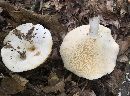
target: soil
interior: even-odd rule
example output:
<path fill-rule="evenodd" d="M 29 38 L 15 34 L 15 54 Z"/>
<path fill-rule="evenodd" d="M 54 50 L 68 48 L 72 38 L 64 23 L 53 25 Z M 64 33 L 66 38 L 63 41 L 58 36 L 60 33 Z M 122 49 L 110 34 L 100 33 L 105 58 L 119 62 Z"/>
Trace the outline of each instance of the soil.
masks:
<path fill-rule="evenodd" d="M 0 0 L 0 48 L 4 47 L 3 41 L 8 32 L 15 28 L 17 26 L 24 23 L 30 22 L 35 24 L 39 23 L 50 30 L 51 30 L 54 44 L 53 43 L 53 48 L 52 52 L 50 56 L 44 64 L 35 69 L 26 72 L 16 73 L 12 72 L 5 67 L 2 61 L 2 58 L 0 58 L 0 96 L 130 96 L 130 37 L 130 2 L 126 0 Z M 116 66 L 114 70 L 111 74 L 106 75 L 99 79 L 95 80 L 88 80 L 77 76 L 64 68 L 63 62 L 59 52 L 59 48 L 66 33 L 75 28 L 82 25 L 89 23 L 89 18 L 96 15 L 100 14 L 101 18 L 100 23 L 105 26 L 111 29 L 113 37 L 120 46 L 120 51 L 118 55 Z"/>

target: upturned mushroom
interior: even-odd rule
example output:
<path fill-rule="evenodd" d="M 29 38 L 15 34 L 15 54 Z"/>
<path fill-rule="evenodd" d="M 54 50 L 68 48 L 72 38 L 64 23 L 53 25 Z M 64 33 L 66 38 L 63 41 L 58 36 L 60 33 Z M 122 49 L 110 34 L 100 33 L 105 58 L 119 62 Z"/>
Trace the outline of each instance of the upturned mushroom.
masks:
<path fill-rule="evenodd" d="M 1 50 L 1 52 L 2 60 L 6 67 L 10 70 L 14 72 L 21 72 L 33 69 L 37 67 L 41 64 L 44 63 L 47 58 L 51 52 L 52 48 L 52 43 L 53 45 L 52 38 L 51 34 L 49 30 L 44 28 L 42 25 L 38 24 L 34 25 L 31 23 L 25 23 L 27 24 L 23 24 L 17 27 L 11 31 L 9 33 L 5 38 L 3 44 L 4 42 L 4 46 Z"/>
<path fill-rule="evenodd" d="M 105 75 L 108 74 L 109 74 L 113 71 L 116 64 L 116 61 L 119 50 L 119 45 L 116 43 L 111 34 L 111 30 L 110 29 L 99 24 L 99 17 L 94 17 L 90 19 L 89 24 L 90 25 L 83 25 L 74 29 L 67 34 L 63 40 L 63 41 L 60 47 L 60 53 L 64 63 L 64 67 L 67 69 L 80 77 L 82 77 L 91 80 L 100 78 Z"/>

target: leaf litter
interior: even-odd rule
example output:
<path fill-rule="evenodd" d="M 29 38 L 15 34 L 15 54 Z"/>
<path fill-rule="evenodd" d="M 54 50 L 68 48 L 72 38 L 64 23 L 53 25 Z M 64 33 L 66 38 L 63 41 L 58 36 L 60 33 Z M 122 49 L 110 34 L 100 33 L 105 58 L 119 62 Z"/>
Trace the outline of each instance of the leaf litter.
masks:
<path fill-rule="evenodd" d="M 130 11 L 130 3 L 128 3 L 123 0 L 114 0 L 116 1 L 110 0 L 99 0 L 95 0 L 99 6 L 98 7 L 102 10 L 101 17 L 101 24 L 108 27 L 112 30 L 112 34 L 114 38 L 120 46 L 120 51 L 117 60 L 117 65 L 114 71 L 109 75 L 105 76 L 98 80 L 91 81 L 90 80 L 86 87 L 83 82 L 85 82 L 89 80 L 85 80 L 76 76 L 70 72 L 65 69 L 64 69 L 62 60 L 61 59 L 59 53 L 59 47 L 64 37 L 67 32 L 62 32 L 58 34 L 53 34 L 54 43 L 52 55 L 51 55 L 49 60 L 47 60 L 46 64 L 34 70 L 28 72 L 20 73 L 21 74 L 16 73 L 13 75 L 9 75 L 8 71 L 4 69 L 0 69 L 0 72 L 4 74 L 4 78 L 1 79 L 0 94 L 2 96 L 7 96 L 11 94 L 14 94 L 14 96 L 24 96 L 22 95 L 29 96 L 30 93 L 34 96 L 88 96 L 108 96 L 117 95 L 119 87 L 121 83 L 123 78 L 125 78 L 126 65 L 130 60 L 130 25 L 129 21 L 130 21 L 129 17 Z M 23 0 L 25 1 L 19 0 L 17 1 L 13 0 L 9 0 L 10 3 L 17 3 L 14 5 L 19 5 L 22 7 L 26 8 L 35 12 L 39 14 L 48 14 L 46 15 L 55 14 L 60 14 L 60 17 L 58 19 L 60 23 L 61 24 L 67 27 L 68 32 L 69 31 L 76 27 L 84 24 L 88 24 L 88 20 L 89 18 L 88 14 L 89 10 L 88 8 L 89 2 L 92 0 L 76 0 L 78 1 L 72 0 L 38 0 L 34 1 L 32 0 Z M 8 17 L 7 13 L 0 8 L 0 15 L 2 18 L 0 22 L 2 24 L 5 22 L 9 23 L 6 25 L 0 25 L 0 30 L 1 28 L 0 36 L 3 38 L 0 38 L 0 46 L 2 46 L 2 42 L 8 31 L 16 26 L 20 24 L 14 20 L 13 19 L 13 18 Z M 28 21 L 24 20 L 21 22 L 20 23 L 26 22 Z M 52 72 L 53 69 L 57 71 L 58 72 Z M 84 90 L 81 89 L 84 88 Z"/>

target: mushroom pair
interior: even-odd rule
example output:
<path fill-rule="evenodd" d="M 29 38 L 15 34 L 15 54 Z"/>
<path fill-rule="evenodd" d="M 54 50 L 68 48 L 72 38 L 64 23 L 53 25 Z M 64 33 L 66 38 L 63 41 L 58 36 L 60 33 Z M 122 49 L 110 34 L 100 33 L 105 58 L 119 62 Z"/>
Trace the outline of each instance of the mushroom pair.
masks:
<path fill-rule="evenodd" d="M 99 24 L 99 19 L 98 17 L 94 17 L 90 19 L 90 25 L 83 25 L 74 29 L 67 34 L 64 39 L 60 47 L 60 53 L 64 63 L 64 67 L 80 77 L 82 77 L 91 80 L 100 78 L 105 75 L 110 73 L 113 71 L 116 64 L 116 60 L 119 49 L 118 45 L 113 38 L 111 34 L 111 30 L 110 29 Z M 15 29 L 10 32 L 6 37 L 4 41 L 5 46 L 1 49 L 2 60 L 7 68 L 14 72 L 21 72 L 33 69 L 35 68 L 44 62 L 47 58 L 51 52 L 52 46 L 52 38 L 50 32 L 39 24 L 35 25 L 31 24 L 32 23 L 28 23 L 19 26 Z"/>

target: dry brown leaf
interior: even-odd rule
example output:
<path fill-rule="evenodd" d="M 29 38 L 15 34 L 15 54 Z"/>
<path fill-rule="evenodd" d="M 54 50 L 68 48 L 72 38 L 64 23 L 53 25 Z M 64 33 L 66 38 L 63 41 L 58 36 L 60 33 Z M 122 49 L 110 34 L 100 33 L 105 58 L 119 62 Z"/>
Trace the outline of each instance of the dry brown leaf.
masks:
<path fill-rule="evenodd" d="M 119 55 L 123 54 L 128 48 L 129 46 L 129 42 L 127 40 L 123 41 L 119 40 L 118 42 L 120 43 L 118 43 L 120 48 L 119 52 Z"/>
<path fill-rule="evenodd" d="M 11 77 L 17 81 L 21 86 L 25 86 L 28 81 L 28 80 L 24 78 L 19 75 L 15 74 L 16 75 L 11 75 Z"/>
<path fill-rule="evenodd" d="M 56 60 L 60 59 L 60 56 L 58 54 L 58 49 L 56 48 L 54 49 L 53 49 L 52 53 L 51 58 Z"/>
<path fill-rule="evenodd" d="M 106 1 L 107 5 L 106 3 L 107 10 L 108 10 L 112 12 L 113 12 L 114 1 L 112 0 L 108 0 Z"/>
<path fill-rule="evenodd" d="M 5 92 L 8 94 L 15 94 L 19 92 L 24 90 L 25 89 L 25 85 L 28 81 L 24 78 L 17 75 L 12 75 L 12 77 L 7 77 L 3 78 L 3 80 L 1 82 L 1 87 L 4 91 Z"/>
<path fill-rule="evenodd" d="M 72 81 L 72 74 L 71 74 L 64 80 L 67 81 Z"/>
<path fill-rule="evenodd" d="M 56 73 L 52 72 L 51 72 L 49 77 L 48 80 L 48 84 L 51 86 L 55 86 L 59 81 L 59 79 Z"/>
<path fill-rule="evenodd" d="M 128 12 L 126 10 L 122 8 L 120 12 L 121 17 L 122 17 Z"/>
<path fill-rule="evenodd" d="M 43 7 L 46 8 L 50 8 L 51 4 L 51 1 L 47 1 L 49 2 L 43 3 Z"/>
<path fill-rule="evenodd" d="M 96 96 L 96 95 L 93 90 L 85 90 L 79 95 L 82 96 Z"/>
<path fill-rule="evenodd" d="M 69 87 L 68 85 L 67 93 L 68 91 L 68 96 L 72 96 L 75 95 L 73 94 L 78 95 L 79 92 L 80 94 L 81 90 L 78 86 L 73 87 Z"/>
<path fill-rule="evenodd" d="M 62 81 L 61 81 L 54 86 L 47 86 L 42 89 L 44 93 L 45 92 L 46 93 L 55 92 L 55 93 L 59 91 L 60 92 L 62 92 L 60 93 L 64 92 L 65 88 L 64 90 L 65 84 L 63 79 Z"/>
<path fill-rule="evenodd" d="M 7 95 L 5 91 L 4 93 L 4 90 L 0 88 L 0 96 L 9 96 L 11 95 Z"/>
<path fill-rule="evenodd" d="M 43 7 L 48 8 L 52 7 L 50 6 L 55 6 L 56 11 L 57 10 L 59 10 L 64 6 L 58 2 L 60 1 L 58 0 L 51 0 L 43 4 Z"/>
<path fill-rule="evenodd" d="M 100 15 L 100 20 L 101 24 L 105 25 L 103 26 L 109 25 L 113 25 L 117 28 L 121 27 L 120 26 L 119 21 L 117 19 L 115 20 L 114 21 L 115 17 L 114 19 L 110 18 L 107 20 L 103 18 L 105 17 L 101 16 Z"/>
<path fill-rule="evenodd" d="M 68 95 L 64 92 L 58 95 L 59 96 L 66 96 Z"/>
<path fill-rule="evenodd" d="M 0 7 L 0 14 L 3 10 L 2 7 Z"/>
<path fill-rule="evenodd" d="M 118 57 L 117 61 L 121 62 L 125 62 L 123 63 L 128 62 L 128 57 L 126 55 L 122 55 Z"/>
<path fill-rule="evenodd" d="M 126 38 L 128 42 L 129 48 L 130 46 L 130 36 L 126 37 Z"/>
<path fill-rule="evenodd" d="M 73 95 L 74 96 L 80 96 L 80 93 L 78 92 Z"/>
<path fill-rule="evenodd" d="M 58 2 L 60 1 L 58 0 L 52 0 L 52 5 L 55 5 L 55 9 L 58 10 L 59 10 L 64 6 Z"/>

